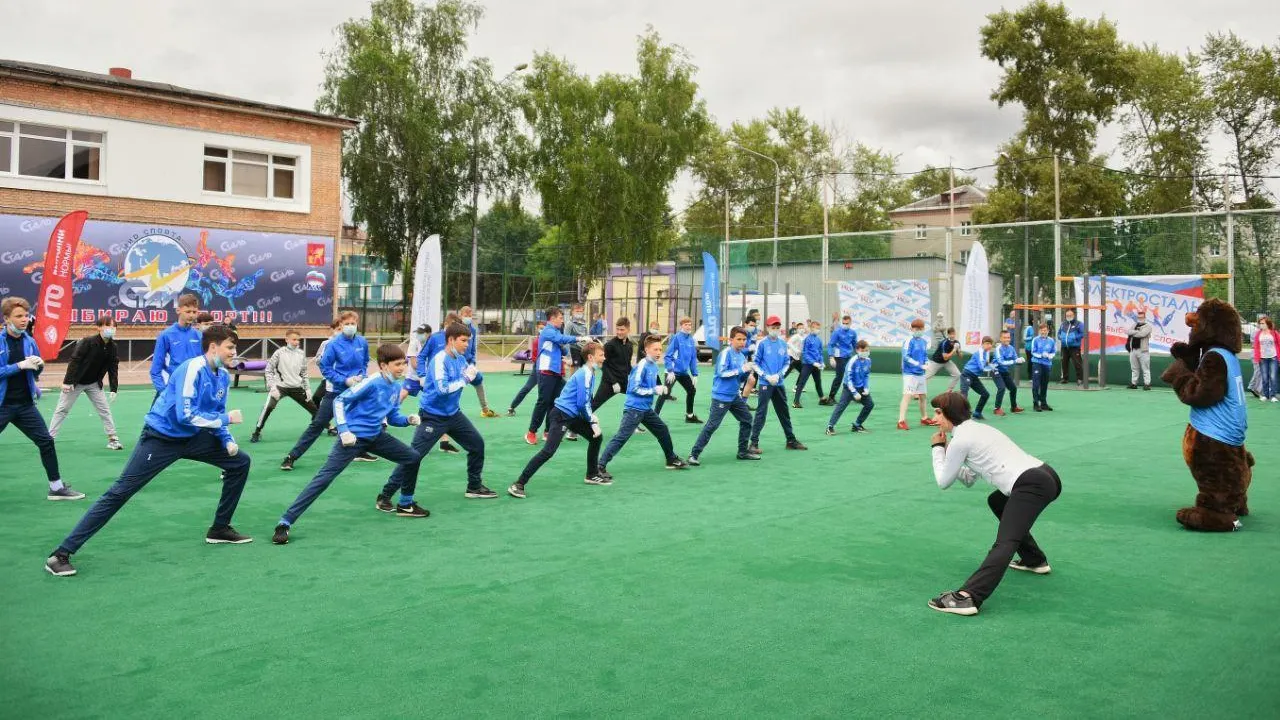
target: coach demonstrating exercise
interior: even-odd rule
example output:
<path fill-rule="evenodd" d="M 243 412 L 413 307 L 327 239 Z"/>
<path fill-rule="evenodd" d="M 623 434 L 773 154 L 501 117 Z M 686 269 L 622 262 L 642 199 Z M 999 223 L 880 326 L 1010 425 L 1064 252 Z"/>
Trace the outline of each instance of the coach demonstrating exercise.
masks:
<path fill-rule="evenodd" d="M 960 393 L 946 392 L 931 400 L 940 429 L 932 437 L 933 468 L 936 482 L 944 490 L 958 480 L 969 488 L 980 476 L 997 488 L 988 496 L 988 504 L 999 521 L 996 541 L 978 570 L 957 590 L 944 593 L 928 602 L 931 608 L 951 614 L 974 615 L 995 590 L 1009 567 L 1041 575 L 1049 574 L 1050 567 L 1044 554 L 1029 532 L 1041 512 L 1061 494 L 1061 482 L 1054 469 L 1025 452 L 1002 433 L 989 425 L 971 421 L 969 402 Z M 951 432 L 952 440 L 948 443 L 946 434 Z"/>

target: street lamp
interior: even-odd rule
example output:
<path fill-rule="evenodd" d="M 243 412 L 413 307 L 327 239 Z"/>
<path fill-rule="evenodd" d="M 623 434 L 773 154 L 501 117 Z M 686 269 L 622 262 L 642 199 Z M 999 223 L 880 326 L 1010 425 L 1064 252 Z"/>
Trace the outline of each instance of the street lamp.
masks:
<path fill-rule="evenodd" d="M 478 104 L 474 109 L 473 126 L 472 164 L 471 172 L 473 189 L 472 206 L 472 237 L 470 291 L 470 304 L 474 310 L 477 306 L 478 250 L 478 201 L 479 185 L 478 162 L 478 144 L 480 132 L 479 109 Z M 507 83 L 513 76 L 529 67 L 528 63 L 519 63 L 497 84 L 498 88 Z"/>
<path fill-rule="evenodd" d="M 778 286 L 778 252 L 779 222 L 780 176 L 780 167 L 777 161 L 766 155 L 741 145 L 734 141 L 728 141 L 730 146 L 764 159 L 774 164 L 775 168 L 775 187 L 773 233 L 774 240 L 773 247 L 772 272 L 772 286 L 775 290 Z"/>

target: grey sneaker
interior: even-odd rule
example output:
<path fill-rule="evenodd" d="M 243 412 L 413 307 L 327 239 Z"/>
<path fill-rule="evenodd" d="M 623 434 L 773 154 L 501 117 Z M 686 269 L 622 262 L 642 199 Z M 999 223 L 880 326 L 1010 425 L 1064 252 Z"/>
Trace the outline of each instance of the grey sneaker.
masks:
<path fill-rule="evenodd" d="M 1009 568 L 1029 572 L 1041 575 L 1046 575 L 1051 572 L 1051 568 L 1049 564 L 1045 563 L 1038 565 L 1031 565 L 1020 559 L 1016 559 L 1009 564 Z"/>
<path fill-rule="evenodd" d="M 685 463 L 690 466 L 699 466 L 701 465 L 700 461 L 698 457 L 693 455 L 689 455 Z"/>
<path fill-rule="evenodd" d="M 971 597 L 963 596 L 954 591 L 944 593 L 928 602 L 930 607 L 941 612 L 967 616 L 978 615 L 978 607 Z"/>
<path fill-rule="evenodd" d="M 47 500 L 52 501 L 57 501 L 76 500 L 85 498 L 85 494 L 75 490 L 71 486 L 64 483 L 63 488 L 56 490 L 49 490 L 47 496 Z"/>
<path fill-rule="evenodd" d="M 106 446 L 108 450 L 118 451 L 123 450 L 123 446 L 118 439 L 113 437 L 114 438 L 109 438 L 108 442 Z"/>
<path fill-rule="evenodd" d="M 63 577 L 76 575 L 77 571 L 72 565 L 69 560 L 69 556 L 66 552 L 57 551 L 48 557 L 45 563 L 45 567 L 46 571 L 56 576 Z"/>
<path fill-rule="evenodd" d="M 612 480 L 596 474 L 595 476 L 584 478 L 584 484 L 603 486 L 612 485 Z"/>
<path fill-rule="evenodd" d="M 524 486 L 518 483 L 514 483 L 507 488 L 507 493 L 513 497 L 521 499 L 527 498 L 526 497 Z"/>

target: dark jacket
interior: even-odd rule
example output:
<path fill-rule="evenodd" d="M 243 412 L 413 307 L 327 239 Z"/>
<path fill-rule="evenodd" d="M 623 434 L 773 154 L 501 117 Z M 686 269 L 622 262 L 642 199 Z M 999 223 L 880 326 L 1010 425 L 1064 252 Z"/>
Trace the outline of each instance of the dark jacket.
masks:
<path fill-rule="evenodd" d="M 625 387 L 632 367 L 631 356 L 633 343 L 629 339 L 621 340 L 615 337 L 604 343 L 605 360 L 603 366 L 603 384 L 618 384 Z"/>
<path fill-rule="evenodd" d="M 100 334 L 96 333 L 78 341 L 67 369 L 63 384 L 75 385 L 94 384 L 101 385 L 104 374 L 109 377 L 109 388 L 112 393 L 118 390 L 118 369 L 119 361 L 115 341 L 105 341 Z"/>
<path fill-rule="evenodd" d="M 636 353 L 635 362 L 637 363 L 645 357 L 644 347 L 646 342 L 649 337 L 654 337 L 663 338 L 662 332 L 652 333 L 646 330 L 645 332 L 641 333 L 639 341 L 636 346 Z"/>

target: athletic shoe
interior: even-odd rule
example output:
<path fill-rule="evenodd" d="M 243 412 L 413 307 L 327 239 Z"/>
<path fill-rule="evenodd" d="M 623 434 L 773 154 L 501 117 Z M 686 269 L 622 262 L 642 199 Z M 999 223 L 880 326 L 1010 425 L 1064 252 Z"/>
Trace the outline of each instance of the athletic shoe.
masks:
<path fill-rule="evenodd" d="M 689 424 L 703 424 L 703 420 L 702 420 L 695 414 L 693 415 L 686 415 L 685 422 Z"/>
<path fill-rule="evenodd" d="M 1051 573 L 1051 567 L 1047 562 L 1039 565 L 1031 565 L 1024 562 L 1020 559 L 1016 559 L 1010 562 L 1009 567 L 1013 569 L 1034 573 L 1040 575 L 1045 575 Z"/>
<path fill-rule="evenodd" d="M 956 592 L 945 592 L 938 597 L 929 601 L 929 607 L 942 612 L 953 614 L 969 616 L 978 614 L 978 608 L 972 598 L 960 595 Z"/>
<path fill-rule="evenodd" d="M 851 428 L 851 432 L 856 433 L 867 433 L 871 432 L 861 425 L 853 425 Z"/>
<path fill-rule="evenodd" d="M 693 455 L 689 455 L 685 463 L 690 466 L 699 466 L 701 465 L 700 461 L 698 457 Z"/>
<path fill-rule="evenodd" d="M 85 498 L 85 494 L 77 491 L 73 489 L 68 485 L 64 483 L 63 488 L 56 490 L 49 490 L 47 496 L 47 500 L 53 501 L 76 500 Z"/>
<path fill-rule="evenodd" d="M 275 528 L 272 537 L 272 543 L 278 545 L 283 545 L 289 543 L 289 536 L 290 526 L 281 522 Z"/>
<path fill-rule="evenodd" d="M 1274 403 L 1280 402 L 1280 397 L 1273 396 L 1271 399 L 1271 402 Z"/>
<path fill-rule="evenodd" d="M 334 437 L 338 436 L 338 431 L 333 427 L 329 427 L 326 432 L 329 436 Z"/>
<path fill-rule="evenodd" d="M 785 447 L 787 450 L 791 450 L 804 451 L 808 449 L 804 444 L 797 440 L 787 441 Z"/>
<path fill-rule="evenodd" d="M 537 445 L 538 441 L 537 433 L 531 431 L 525 433 L 524 438 L 525 442 L 529 445 Z"/>
<path fill-rule="evenodd" d="M 507 416 L 509 417 L 513 417 L 517 414 L 515 408 L 509 407 L 506 412 Z"/>
<path fill-rule="evenodd" d="M 642 426 L 637 426 L 636 431 L 635 429 L 635 434 L 646 434 L 648 433 L 647 429 Z"/>
<path fill-rule="evenodd" d="M 566 431 L 564 438 L 567 441 L 579 441 L 579 436 L 571 431 Z"/>
<path fill-rule="evenodd" d="M 1004 410 L 1000 408 L 996 408 L 994 411 L 994 415 L 997 416 L 1006 416 L 1006 414 Z"/>
<path fill-rule="evenodd" d="M 758 444 L 752 444 L 747 450 L 748 454 L 759 455 L 763 454 Z"/>
<path fill-rule="evenodd" d="M 793 402 L 791 407 L 794 409 L 803 409 L 803 405 L 799 402 Z"/>
<path fill-rule="evenodd" d="M 206 543 L 211 544 L 244 544 L 252 542 L 252 538 L 238 533 L 231 525 L 215 526 L 210 527 L 206 535 Z"/>
<path fill-rule="evenodd" d="M 898 421 L 896 428 L 903 431 L 909 431 L 910 429 L 908 425 L 905 421 Z"/>
<path fill-rule="evenodd" d="M 1033 408 L 1035 412 L 1042 412 L 1043 409 L 1041 405 L 1037 404 Z"/>
<path fill-rule="evenodd" d="M 665 468 L 669 470 L 681 470 L 687 467 L 686 463 L 678 457 L 674 457 L 667 460 Z"/>
<path fill-rule="evenodd" d="M 1024 412 L 1024 409 L 1020 407 L 1013 407 L 1011 410 L 1012 413 L 1016 414 Z"/>
<path fill-rule="evenodd" d="M 1147 385 L 1143 387 L 1144 392 L 1145 391 L 1149 391 L 1153 388 L 1149 385 Z"/>
<path fill-rule="evenodd" d="M 377 457 L 367 452 L 362 452 L 354 458 L 355 461 L 364 462 L 374 462 L 378 460 Z"/>
<path fill-rule="evenodd" d="M 106 444 L 107 449 L 116 451 L 123 450 L 123 446 L 117 438 L 109 438 L 107 445 Z"/>
<path fill-rule="evenodd" d="M 597 471 L 595 475 L 606 479 L 611 481 L 615 478 L 606 470 L 605 466 L 598 466 Z"/>
<path fill-rule="evenodd" d="M 835 404 L 834 400 L 830 398 L 823 398 L 819 400 L 819 406 L 831 406 Z"/>
<path fill-rule="evenodd" d="M 280 470 L 285 471 L 292 471 L 294 467 L 295 458 L 287 455 L 282 461 L 280 466 Z"/>
<path fill-rule="evenodd" d="M 931 427 L 936 426 L 940 423 L 932 418 L 923 418 L 920 423 L 923 426 L 927 426 Z"/>
<path fill-rule="evenodd" d="M 379 494 L 375 501 L 375 509 L 387 513 L 391 513 L 395 512 L 395 506 L 390 496 Z"/>
<path fill-rule="evenodd" d="M 761 459 L 761 456 L 755 453 L 749 451 L 745 453 L 740 453 L 735 457 L 739 460 L 748 461 L 757 461 Z"/>
<path fill-rule="evenodd" d="M 1126 389 L 1136 390 L 1138 386 L 1135 384 L 1129 384 Z"/>
<path fill-rule="evenodd" d="M 825 430 L 825 434 L 829 436 L 833 436 L 837 434 L 833 426 L 828 426 Z"/>
<path fill-rule="evenodd" d="M 68 553 L 60 551 L 56 551 L 52 555 L 48 557 L 45 563 L 45 567 L 46 571 L 56 576 L 63 577 L 72 576 L 77 574 L 77 572 L 70 562 Z"/>
<path fill-rule="evenodd" d="M 396 517 L 417 518 L 424 518 L 429 517 L 430 513 L 427 509 L 421 507 L 415 502 L 408 505 L 396 505 L 395 512 Z"/>
<path fill-rule="evenodd" d="M 260 432 L 255 431 L 250 438 L 250 443 L 256 443 L 260 442 L 261 438 Z"/>
<path fill-rule="evenodd" d="M 1042 407 L 1043 410 L 1052 412 L 1053 408 L 1046 404 L 1043 404 Z"/>
<path fill-rule="evenodd" d="M 589 485 L 606 486 L 612 484 L 612 480 L 596 475 L 584 479 L 584 483 Z"/>
<path fill-rule="evenodd" d="M 439 443 L 438 447 L 441 452 L 449 454 L 459 454 L 460 450 L 449 441 L 446 440 Z"/>
<path fill-rule="evenodd" d="M 498 497 L 497 493 L 488 488 L 482 485 L 477 488 L 467 488 L 463 497 L 477 499 L 490 499 Z"/>
<path fill-rule="evenodd" d="M 983 414 L 979 412 L 974 412 L 971 417 L 977 420 L 986 420 Z"/>
<path fill-rule="evenodd" d="M 508 487 L 507 492 L 511 497 L 522 499 L 526 497 L 524 486 L 518 483 L 513 483 Z"/>
<path fill-rule="evenodd" d="M 491 409 L 487 407 L 481 409 L 481 416 L 485 418 L 492 418 L 497 417 L 497 413 Z"/>

